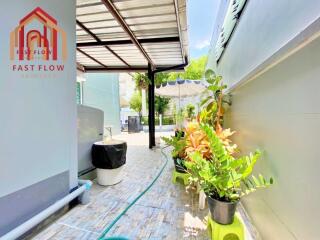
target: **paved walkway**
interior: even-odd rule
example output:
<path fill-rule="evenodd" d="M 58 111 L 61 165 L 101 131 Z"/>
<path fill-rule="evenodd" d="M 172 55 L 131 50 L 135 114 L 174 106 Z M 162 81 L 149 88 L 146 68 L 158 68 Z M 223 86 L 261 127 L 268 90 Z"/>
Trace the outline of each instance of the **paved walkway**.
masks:
<path fill-rule="evenodd" d="M 166 159 L 159 149 L 153 150 L 148 150 L 148 135 L 140 133 L 138 134 L 123 134 L 114 138 L 126 140 L 128 144 L 127 159 L 127 163 L 125 169 L 125 175 L 123 181 L 116 185 L 108 187 L 104 187 L 94 183 L 91 192 L 91 202 L 87 205 L 78 205 L 50 225 L 32 239 L 41 240 L 62 240 L 75 239 L 96 240 L 110 223 L 151 183 L 162 167 Z M 202 210 L 198 210 L 198 196 L 192 189 L 187 189 L 181 184 L 171 184 L 171 176 L 174 166 L 170 158 L 168 164 L 156 183 L 152 187 L 117 223 L 111 230 L 107 236 L 124 236 L 131 240 L 180 240 L 184 239 L 191 240 L 195 239 L 200 240 L 208 239 L 205 219 L 208 214 L 208 209 Z M 244 221 L 251 233 L 255 231 L 247 220 Z M 246 228 L 245 240 L 253 240 Z M 243 210 L 240 206 L 239 210 L 241 215 L 246 216 Z M 165 149 L 166 156 L 170 156 L 169 149 Z"/>
<path fill-rule="evenodd" d="M 38 240 L 55 239 L 96 239 L 103 231 L 116 217 L 141 192 L 145 189 L 162 167 L 165 161 L 165 157 L 161 154 L 160 149 L 154 150 L 148 150 L 148 134 L 127 134 L 116 137 L 124 139 L 128 142 L 127 162 L 125 169 L 125 176 L 123 181 L 116 185 L 108 187 L 104 187 L 94 184 L 91 193 L 91 202 L 87 205 L 78 205 L 32 239 Z M 198 211 L 197 196 L 193 191 L 187 191 L 183 185 L 179 184 L 175 185 L 171 183 L 171 175 L 173 168 L 173 164 L 170 159 L 169 162 L 163 173 L 155 184 L 118 222 L 111 230 L 107 236 L 125 236 L 131 240 L 146 239 L 158 240 L 163 239 L 171 240 L 192 239 L 203 240 L 201 239 L 208 239 L 204 219 L 209 210 Z"/>

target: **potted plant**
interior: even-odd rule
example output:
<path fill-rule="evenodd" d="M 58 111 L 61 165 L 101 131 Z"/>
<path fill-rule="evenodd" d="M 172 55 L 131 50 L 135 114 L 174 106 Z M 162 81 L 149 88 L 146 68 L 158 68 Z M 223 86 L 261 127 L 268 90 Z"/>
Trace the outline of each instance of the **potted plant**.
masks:
<path fill-rule="evenodd" d="M 191 161 L 186 161 L 185 164 L 189 172 L 192 176 L 192 180 L 199 183 L 201 188 L 206 194 L 209 207 L 212 219 L 218 223 L 223 224 L 232 224 L 237 204 L 239 202 L 240 198 L 254 191 L 259 188 L 266 187 L 273 183 L 273 179 L 271 178 L 267 181 L 261 174 L 257 177 L 252 175 L 253 168 L 261 154 L 258 150 L 253 154 L 236 158 L 232 156 L 214 130 L 209 124 L 202 124 L 201 128 L 205 133 L 209 142 L 210 149 L 212 154 L 210 160 L 204 158 L 200 152 L 196 151 L 189 154 Z"/>
<path fill-rule="evenodd" d="M 150 81 L 147 75 L 148 74 L 140 73 L 136 73 L 133 78 L 135 82 L 135 85 L 137 90 L 141 90 L 144 89 L 144 90 L 148 89 L 148 87 L 150 83 Z"/>
<path fill-rule="evenodd" d="M 195 107 L 194 105 L 190 103 L 191 104 L 188 104 L 185 108 L 185 112 L 186 118 L 190 121 L 194 118 L 195 114 Z"/>
<path fill-rule="evenodd" d="M 184 164 L 185 154 L 185 149 L 186 143 L 184 135 L 181 134 L 185 132 L 181 132 L 179 133 L 175 133 L 178 134 L 169 138 L 167 137 L 162 137 L 162 140 L 168 145 L 173 147 L 171 154 L 174 161 L 174 165 L 177 172 L 184 173 L 186 173 L 186 168 Z"/>
<path fill-rule="evenodd" d="M 175 136 L 182 135 L 180 136 L 184 137 L 183 124 L 184 120 L 183 109 L 179 109 L 175 114 L 176 127 L 175 130 Z"/>

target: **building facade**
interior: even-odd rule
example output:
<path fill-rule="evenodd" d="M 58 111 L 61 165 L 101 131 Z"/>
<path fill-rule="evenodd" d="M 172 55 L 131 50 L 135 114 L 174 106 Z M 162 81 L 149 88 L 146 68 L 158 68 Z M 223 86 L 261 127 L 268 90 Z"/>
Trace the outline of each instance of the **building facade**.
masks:
<path fill-rule="evenodd" d="M 218 17 L 215 21 L 215 30 L 212 39 L 211 49 L 207 68 L 211 68 L 224 77 L 224 82 L 229 85 L 227 91 L 232 94 L 232 105 L 225 116 L 225 127 L 230 127 L 237 132 L 234 140 L 239 144 L 242 154 L 258 148 L 264 151 L 263 158 L 257 163 L 256 172 L 260 172 L 267 176 L 274 176 L 275 184 L 269 189 L 259 191 L 243 199 L 245 207 L 263 239 L 268 240 L 318 239 L 318 231 L 319 221 L 316 213 L 320 213 L 320 193 L 318 186 L 320 179 L 318 172 L 320 165 L 319 157 L 320 152 L 317 144 L 320 131 L 320 96 L 319 92 L 320 88 L 319 76 L 320 72 L 320 2 L 315 0 L 307 1 L 290 0 L 280 1 L 273 0 L 265 1 L 247 1 L 227 41 L 223 46 L 219 46 L 219 35 L 224 24 L 228 24 L 226 17 L 227 10 L 232 1 L 221 0 Z M 218 50 L 223 48 L 220 56 Z"/>
<path fill-rule="evenodd" d="M 95 108 L 102 110 L 104 113 L 104 127 L 111 127 L 113 135 L 120 133 L 120 111 L 119 88 L 119 74 L 115 73 L 89 73 L 84 75 L 87 81 L 83 82 L 82 89 L 83 94 L 82 101 L 83 105 L 89 106 Z"/>

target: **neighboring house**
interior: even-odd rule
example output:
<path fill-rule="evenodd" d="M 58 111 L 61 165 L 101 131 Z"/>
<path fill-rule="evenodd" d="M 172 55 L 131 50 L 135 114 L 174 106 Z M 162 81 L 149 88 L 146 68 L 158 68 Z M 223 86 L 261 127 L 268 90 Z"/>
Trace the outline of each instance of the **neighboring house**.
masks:
<path fill-rule="evenodd" d="M 319 239 L 319 225 L 318 214 L 320 210 L 320 192 L 319 187 L 320 151 L 318 146 L 320 129 L 320 96 L 319 92 L 320 86 L 319 76 L 320 72 L 320 1 L 314 0 L 306 1 L 290 0 L 247 1 L 239 19 L 229 39 L 221 39 L 226 42 L 219 46 L 219 35 L 222 23 L 231 24 L 225 18 L 228 7 L 233 1 L 221 0 L 220 5 L 220 12 L 217 19 L 207 68 L 212 68 L 224 78 L 224 82 L 229 86 L 228 90 L 232 95 L 232 105 L 225 117 L 225 125 L 238 132 L 234 140 L 239 144 L 242 154 L 259 148 L 264 151 L 264 156 L 257 165 L 256 171 L 274 177 L 276 183 L 269 189 L 255 193 L 242 199 L 245 206 L 263 240 Z"/>
<path fill-rule="evenodd" d="M 119 76 L 119 85 L 120 105 L 120 117 L 122 124 L 126 124 L 127 119 L 128 121 L 128 116 L 138 116 L 138 113 L 137 113 L 131 109 L 130 108 L 129 103 L 131 98 L 135 91 L 135 83 L 133 79 L 132 78 L 132 74 L 126 73 L 120 73 Z"/>
<path fill-rule="evenodd" d="M 85 76 L 86 81 L 82 82 L 82 104 L 88 106 L 102 110 L 104 113 L 104 123 L 105 127 L 112 127 L 112 135 L 119 134 L 121 129 L 120 122 L 120 111 L 119 88 L 119 74 L 115 73 L 86 73 Z"/>
<path fill-rule="evenodd" d="M 128 102 L 129 102 L 132 96 L 135 91 L 135 83 L 133 79 L 132 78 L 132 74 L 126 73 L 119 73 L 119 89 L 120 99 L 121 97 L 123 98 Z"/>

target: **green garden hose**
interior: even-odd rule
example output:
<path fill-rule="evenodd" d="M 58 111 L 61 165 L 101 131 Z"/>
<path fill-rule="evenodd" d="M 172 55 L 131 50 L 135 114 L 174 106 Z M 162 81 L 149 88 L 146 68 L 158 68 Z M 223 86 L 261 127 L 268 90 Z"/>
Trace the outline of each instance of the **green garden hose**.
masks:
<path fill-rule="evenodd" d="M 164 170 L 168 162 L 168 160 L 167 156 L 163 151 L 164 149 L 168 147 L 169 146 L 164 146 L 166 147 L 161 148 L 161 153 L 165 156 L 166 160 L 164 164 L 161 169 L 157 175 L 153 180 L 147 187 L 144 191 L 139 194 L 126 208 L 112 221 L 99 237 L 98 240 L 130 240 L 128 239 L 120 236 L 114 237 L 105 237 L 107 234 L 111 229 L 120 219 L 139 199 L 147 192 L 150 190 L 150 189 L 158 179 Z"/>

